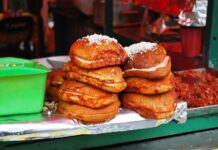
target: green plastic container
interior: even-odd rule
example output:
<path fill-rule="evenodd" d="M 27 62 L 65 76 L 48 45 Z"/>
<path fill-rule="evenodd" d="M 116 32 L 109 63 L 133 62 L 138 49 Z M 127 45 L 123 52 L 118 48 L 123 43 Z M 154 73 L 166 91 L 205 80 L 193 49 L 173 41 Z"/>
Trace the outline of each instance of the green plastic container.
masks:
<path fill-rule="evenodd" d="M 7 57 L 3 58 L 0 58 L 0 116 L 9 115 L 25 114 L 32 113 L 36 113 L 41 112 L 43 107 L 46 82 L 47 72 L 49 72 L 49 69 L 38 63 L 33 61 L 18 58 Z"/>

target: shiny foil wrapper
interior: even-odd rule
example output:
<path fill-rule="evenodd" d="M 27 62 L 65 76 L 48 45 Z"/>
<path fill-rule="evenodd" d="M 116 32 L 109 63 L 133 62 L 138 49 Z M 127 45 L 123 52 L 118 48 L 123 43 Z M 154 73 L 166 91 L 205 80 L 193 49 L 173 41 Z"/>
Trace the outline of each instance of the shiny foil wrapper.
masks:
<path fill-rule="evenodd" d="M 196 2 L 193 7 L 192 11 L 190 12 L 181 11 L 181 13 L 179 15 L 179 24 L 183 26 L 198 27 L 202 27 L 206 25 L 207 10 L 208 0 L 196 0 Z"/>
<path fill-rule="evenodd" d="M 175 120 L 179 123 L 183 123 L 186 122 L 187 116 L 187 102 L 178 102 L 174 115 L 171 118 L 159 120 L 154 120 L 146 119 L 142 117 L 138 114 L 132 111 L 127 109 L 121 108 L 120 111 L 115 118 L 106 122 L 97 124 L 84 124 L 79 121 L 75 119 L 68 119 L 64 117 L 59 113 L 55 112 L 55 108 L 56 108 L 54 103 L 46 104 L 42 114 L 19 115 L 17 116 L 0 117 L 1 121 L 0 128 L 0 141 L 20 141 L 42 139 L 48 139 L 64 137 L 80 135 L 97 134 L 117 132 L 123 131 L 127 131 L 140 129 L 153 128 L 163 124 L 169 123 L 170 121 Z"/>

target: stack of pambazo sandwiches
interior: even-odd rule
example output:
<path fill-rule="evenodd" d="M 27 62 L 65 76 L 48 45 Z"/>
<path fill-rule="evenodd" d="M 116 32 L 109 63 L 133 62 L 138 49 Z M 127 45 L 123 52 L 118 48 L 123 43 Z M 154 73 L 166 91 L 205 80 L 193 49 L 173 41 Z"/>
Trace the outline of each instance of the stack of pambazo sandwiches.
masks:
<path fill-rule="evenodd" d="M 120 106 L 120 102 L 118 98 L 118 93 L 125 89 L 126 84 L 123 78 L 123 74 L 120 65 L 124 64 L 128 56 L 122 46 L 118 43 L 116 39 L 107 36 L 94 34 L 82 38 L 73 43 L 70 49 L 70 53 L 71 61 L 67 62 L 63 68 L 63 74 L 64 80 L 60 87 L 58 91 L 58 95 L 59 101 L 58 106 L 58 110 L 66 116 L 71 118 L 75 118 L 80 120 L 84 122 L 91 123 L 101 122 L 113 118 L 118 113 Z"/>
<path fill-rule="evenodd" d="M 128 47 L 124 47 L 129 56 L 129 58 L 123 67 L 124 71 L 124 76 L 127 86 L 125 90 L 125 94 L 123 94 L 121 99 L 124 107 L 131 109 L 137 112 L 141 115 L 146 118 L 155 119 L 159 119 L 168 118 L 172 116 L 174 112 L 176 105 L 176 98 L 177 100 L 176 94 L 174 90 L 174 76 L 171 70 L 171 61 L 169 56 L 167 56 L 166 51 L 162 46 L 155 43 L 145 42 L 134 44 Z"/>
<path fill-rule="evenodd" d="M 70 49 L 70 56 L 71 60 L 65 64 L 61 71 L 57 73 L 57 77 L 53 78 L 50 86 L 48 90 L 48 94 L 51 99 L 58 101 L 58 110 L 69 118 L 74 118 L 87 123 L 95 123 L 105 121 L 114 117 L 115 117 L 119 110 L 121 104 L 118 98 L 118 93 L 120 93 L 122 105 L 127 108 L 135 111 L 145 118 L 154 119 L 159 119 L 168 118 L 172 116 L 175 110 L 177 97 L 174 88 L 174 76 L 171 70 L 171 60 L 162 46 L 155 43 L 145 42 L 138 43 L 124 48 L 118 43 L 116 39 L 101 35 L 94 34 L 82 38 L 73 43 Z"/>

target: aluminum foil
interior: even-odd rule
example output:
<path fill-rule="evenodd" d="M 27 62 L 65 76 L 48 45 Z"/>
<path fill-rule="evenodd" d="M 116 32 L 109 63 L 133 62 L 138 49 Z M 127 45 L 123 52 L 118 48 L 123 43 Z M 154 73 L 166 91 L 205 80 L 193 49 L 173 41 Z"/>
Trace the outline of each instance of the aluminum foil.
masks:
<path fill-rule="evenodd" d="M 127 131 L 140 129 L 153 128 L 163 124 L 169 123 L 170 121 L 175 120 L 179 123 L 184 123 L 187 118 L 187 103 L 185 102 L 178 103 L 174 114 L 171 118 L 159 120 L 154 120 L 146 119 L 142 117 L 136 113 L 130 110 L 122 108 L 117 116 L 113 119 L 109 121 L 103 123 L 95 124 L 84 124 L 80 122 L 75 119 L 68 119 L 64 117 L 60 114 L 54 111 L 55 107 L 51 106 L 53 104 L 45 105 L 48 106 L 44 110 L 42 114 L 37 114 L 17 116 L 13 116 L 4 118 L 0 118 L 2 123 L 0 125 L 0 141 L 19 141 L 41 139 L 47 139 L 64 137 L 80 135 L 89 134 L 98 134 L 116 132 L 123 131 Z M 36 120 L 29 121 L 25 121 L 25 119 L 30 119 L 34 119 Z"/>
<path fill-rule="evenodd" d="M 181 13 L 179 15 L 179 24 L 183 25 L 181 26 L 185 26 L 202 27 L 206 25 L 207 10 L 208 0 L 196 0 L 196 3 L 195 3 L 191 12 L 187 12 L 181 11 Z"/>

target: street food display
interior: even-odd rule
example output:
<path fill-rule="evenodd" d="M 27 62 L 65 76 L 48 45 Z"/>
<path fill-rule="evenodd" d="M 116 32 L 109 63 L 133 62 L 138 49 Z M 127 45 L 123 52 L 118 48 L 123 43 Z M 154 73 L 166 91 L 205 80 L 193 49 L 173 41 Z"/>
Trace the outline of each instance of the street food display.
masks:
<path fill-rule="evenodd" d="M 177 93 L 178 91 L 175 87 L 175 78 L 174 74 L 171 70 L 171 60 L 162 46 L 156 43 L 144 42 L 134 44 L 123 48 L 116 39 L 103 35 L 92 34 L 82 38 L 73 43 L 70 49 L 68 58 L 63 65 L 59 70 L 54 70 L 48 74 L 45 101 L 43 111 L 40 116 L 36 116 L 36 120 L 31 120 L 31 126 L 29 126 L 30 122 L 17 122 L 13 124 L 7 122 L 4 126 L 0 125 L 1 129 L 2 137 L 0 135 L 0 140 L 11 140 L 6 137 L 12 137 L 17 140 L 34 139 L 43 139 L 53 137 L 59 137 L 72 136 L 84 134 L 95 134 L 134 130 L 139 129 L 152 128 L 169 122 L 175 120 L 181 123 L 185 122 L 187 118 L 187 107 L 186 102 L 178 101 Z M 4 120 L 17 120 L 13 118 L 9 119 Z M 19 133 L 19 136 L 14 133 Z"/>
<path fill-rule="evenodd" d="M 48 93 L 54 93 L 49 98 L 58 101 L 58 110 L 67 117 L 72 119 L 77 119 L 85 123 L 96 123 L 106 121 L 115 117 L 119 111 L 126 108 L 134 111 L 144 118 L 158 120 L 170 118 L 174 116 L 178 102 L 186 101 L 189 108 L 195 107 L 199 107 L 218 104 L 216 85 L 218 85 L 217 79 L 210 74 L 197 71 L 186 71 L 173 73 L 171 70 L 171 60 L 166 51 L 160 44 L 147 42 L 140 42 L 123 48 L 116 39 L 101 35 L 94 34 L 77 40 L 70 48 L 70 56 L 71 60 L 64 65 L 59 74 L 63 78 L 57 77 L 53 78 L 48 89 Z"/>
<path fill-rule="evenodd" d="M 174 88 L 174 76 L 171 70 L 171 61 L 164 48 L 160 45 L 156 43 L 144 42 L 138 43 L 124 48 L 114 39 L 107 36 L 94 34 L 80 39 L 73 43 L 70 49 L 70 54 L 71 60 L 64 65 L 62 75 L 64 79 L 58 89 L 53 87 L 49 91 L 55 95 L 49 94 L 58 101 L 58 111 L 62 113 L 69 118 L 74 118 L 86 123 L 93 123 L 102 122 L 112 118 L 117 114 L 121 105 L 117 93 L 118 93 L 124 90 L 124 92 L 120 94 L 121 102 L 124 107 L 134 110 L 145 118 L 150 119 L 161 119 L 173 117 L 177 102 L 177 97 Z M 123 65 L 124 74 L 122 71 L 119 65 Z M 123 74 L 126 79 L 124 81 Z"/>
<path fill-rule="evenodd" d="M 174 88 L 174 76 L 171 70 L 171 61 L 164 48 L 160 45 L 156 43 L 144 42 L 134 44 L 124 48 L 113 38 L 107 36 L 94 34 L 80 39 L 73 43 L 70 49 L 70 60 L 63 66 L 61 75 L 63 80 L 57 86 L 53 84 L 60 78 L 56 77 L 52 80 L 48 90 L 51 99 L 58 101 L 58 111 L 67 117 L 77 119 L 85 123 L 96 123 L 108 120 L 114 117 L 119 111 L 120 105 L 126 108 L 133 110 L 138 113 L 143 117 L 147 119 L 163 119 L 172 117 L 176 108 L 177 102 L 177 97 Z M 119 98 L 122 100 L 120 104 Z"/>

